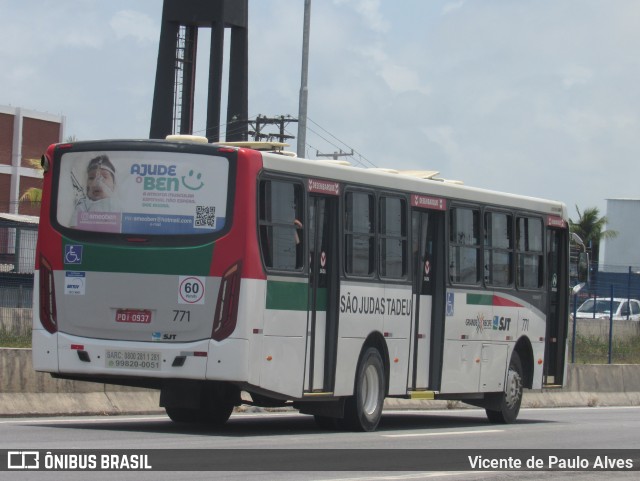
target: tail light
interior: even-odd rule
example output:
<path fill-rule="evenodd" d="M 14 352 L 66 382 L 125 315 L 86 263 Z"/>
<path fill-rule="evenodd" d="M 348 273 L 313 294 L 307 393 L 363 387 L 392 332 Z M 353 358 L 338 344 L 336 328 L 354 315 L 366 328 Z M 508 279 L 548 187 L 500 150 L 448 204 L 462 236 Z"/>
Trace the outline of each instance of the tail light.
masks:
<path fill-rule="evenodd" d="M 218 295 L 212 333 L 212 340 L 220 341 L 226 338 L 232 333 L 236 326 L 237 320 L 241 273 L 241 263 L 239 262 L 229 268 L 223 275 Z"/>
<path fill-rule="evenodd" d="M 55 294 L 55 288 L 53 274 L 51 267 L 44 257 L 40 257 L 39 282 L 39 299 L 40 317 L 41 323 L 46 330 L 51 333 L 57 332 L 57 316 Z"/>

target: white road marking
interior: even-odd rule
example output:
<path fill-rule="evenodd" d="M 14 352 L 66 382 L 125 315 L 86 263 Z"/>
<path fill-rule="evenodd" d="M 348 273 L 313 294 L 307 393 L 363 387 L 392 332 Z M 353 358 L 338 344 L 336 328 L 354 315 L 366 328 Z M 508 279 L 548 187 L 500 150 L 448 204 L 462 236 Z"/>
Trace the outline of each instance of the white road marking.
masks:
<path fill-rule="evenodd" d="M 495 429 L 490 430 L 482 430 L 460 431 L 453 431 L 430 433 L 419 433 L 397 434 L 386 434 L 380 435 L 383 437 L 397 438 L 408 437 L 415 437 L 438 436 L 461 435 L 492 433 L 502 432 L 505 430 Z"/>

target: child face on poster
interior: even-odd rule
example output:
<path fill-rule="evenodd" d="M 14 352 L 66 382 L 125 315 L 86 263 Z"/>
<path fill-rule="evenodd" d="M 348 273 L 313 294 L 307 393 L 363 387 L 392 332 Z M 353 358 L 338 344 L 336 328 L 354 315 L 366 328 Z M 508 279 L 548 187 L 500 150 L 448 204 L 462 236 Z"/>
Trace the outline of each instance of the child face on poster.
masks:
<path fill-rule="evenodd" d="M 93 201 L 109 198 L 114 193 L 115 187 L 115 169 L 113 165 L 109 160 L 107 156 L 102 155 L 91 160 L 87 168 L 87 182 L 86 189 L 87 197 Z"/>

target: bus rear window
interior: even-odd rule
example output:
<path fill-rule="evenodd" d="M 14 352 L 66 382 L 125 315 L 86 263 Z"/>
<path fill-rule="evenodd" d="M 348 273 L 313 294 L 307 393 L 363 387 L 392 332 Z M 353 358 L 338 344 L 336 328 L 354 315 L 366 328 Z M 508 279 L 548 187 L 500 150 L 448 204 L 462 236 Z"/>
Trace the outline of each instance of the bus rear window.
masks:
<path fill-rule="evenodd" d="M 225 225 L 227 208 L 229 165 L 227 158 L 208 155 L 154 151 L 86 151 L 64 153 L 61 158 L 57 190 L 56 219 L 61 226 L 91 232 L 158 235 L 209 234 L 222 230 Z"/>

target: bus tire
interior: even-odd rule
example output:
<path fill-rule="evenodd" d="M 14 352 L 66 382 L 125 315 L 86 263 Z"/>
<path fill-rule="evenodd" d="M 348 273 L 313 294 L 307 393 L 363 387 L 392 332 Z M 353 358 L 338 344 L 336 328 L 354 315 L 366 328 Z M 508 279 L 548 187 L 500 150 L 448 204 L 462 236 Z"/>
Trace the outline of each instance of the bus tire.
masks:
<path fill-rule="evenodd" d="M 205 411 L 203 408 L 203 412 L 202 421 L 207 425 L 213 427 L 218 427 L 224 425 L 230 417 L 234 409 L 234 405 L 230 403 L 225 402 L 218 404 L 212 406 L 208 406 Z"/>
<path fill-rule="evenodd" d="M 381 418 L 385 394 L 385 384 L 384 365 L 379 350 L 370 346 L 364 353 L 358 366 L 353 396 L 346 399 L 345 404 L 345 414 L 343 420 L 339 424 L 348 429 L 356 431 L 374 431 L 377 427 Z"/>
<path fill-rule="evenodd" d="M 168 416 L 173 422 L 180 423 L 194 423 L 199 421 L 199 417 L 200 411 L 195 409 L 184 408 L 176 407 L 165 407 L 165 411 Z"/>
<path fill-rule="evenodd" d="M 199 423 L 213 427 L 221 426 L 226 423 L 234 409 L 233 404 L 221 404 L 216 406 L 204 407 L 199 409 L 195 409 L 175 407 L 165 407 L 166 413 L 173 422 L 180 423 L 188 423 L 192 424 Z"/>
<path fill-rule="evenodd" d="M 510 424 L 516 421 L 521 405 L 523 394 L 523 373 L 521 361 L 518 353 L 514 351 L 511 358 L 507 375 L 507 379 L 504 393 L 499 394 L 500 398 L 496 402 L 498 409 L 490 408 L 485 409 L 489 422 L 503 424 Z"/>

